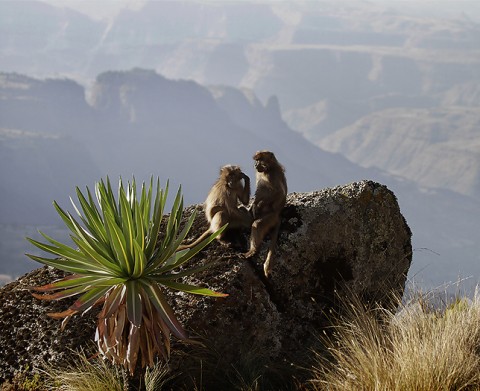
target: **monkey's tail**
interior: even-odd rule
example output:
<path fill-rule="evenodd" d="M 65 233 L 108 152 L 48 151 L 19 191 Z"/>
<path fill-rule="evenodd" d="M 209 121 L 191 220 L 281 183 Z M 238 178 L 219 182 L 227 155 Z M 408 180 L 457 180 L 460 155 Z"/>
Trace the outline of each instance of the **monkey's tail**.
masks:
<path fill-rule="evenodd" d="M 207 229 L 200 237 L 193 242 L 188 244 L 184 244 L 180 245 L 177 249 L 178 250 L 190 249 L 190 248 L 194 247 L 200 243 L 210 235 L 210 230 Z"/>
<path fill-rule="evenodd" d="M 268 252 L 266 260 L 264 264 L 264 271 L 265 277 L 269 277 L 272 265 L 271 264 L 279 233 L 280 228 L 280 224 L 277 224 L 271 233 L 271 238 Z"/>

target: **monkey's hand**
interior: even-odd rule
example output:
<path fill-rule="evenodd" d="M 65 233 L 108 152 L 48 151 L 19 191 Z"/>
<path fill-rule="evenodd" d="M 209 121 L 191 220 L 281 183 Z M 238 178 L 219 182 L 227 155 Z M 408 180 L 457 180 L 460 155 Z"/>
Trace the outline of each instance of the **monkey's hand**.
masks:
<path fill-rule="evenodd" d="M 246 183 L 250 183 L 250 179 L 249 176 L 242 172 L 242 174 L 241 175 L 245 182 Z"/>
<path fill-rule="evenodd" d="M 262 212 L 262 208 L 264 207 L 265 203 L 266 202 L 260 201 L 258 202 L 254 202 L 252 206 L 252 212 L 255 219 L 259 218 L 258 217 Z"/>
<path fill-rule="evenodd" d="M 257 209 L 255 203 L 254 203 L 250 206 L 249 211 L 250 213 L 253 218 L 254 221 L 256 218 L 257 213 Z"/>

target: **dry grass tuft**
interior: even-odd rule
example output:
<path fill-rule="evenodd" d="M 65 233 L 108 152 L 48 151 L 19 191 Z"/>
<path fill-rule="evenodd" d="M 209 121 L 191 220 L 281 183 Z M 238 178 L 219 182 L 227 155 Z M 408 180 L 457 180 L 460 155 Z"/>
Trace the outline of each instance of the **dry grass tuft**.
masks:
<path fill-rule="evenodd" d="M 460 299 L 442 310 L 436 310 L 421 297 L 401 307 L 400 311 L 396 313 L 384 310 L 366 308 L 360 304 L 360 300 L 351 300 L 345 314 L 340 316 L 332 334 L 323 338 L 328 354 L 317 354 L 317 364 L 313 369 L 313 390 L 370 391 L 388 391 L 480 390 L 480 294 L 475 294 L 474 300 Z"/>
<path fill-rule="evenodd" d="M 168 368 L 167 364 L 159 362 L 152 367 L 147 367 L 145 374 L 145 387 L 146 391 L 158 391 L 164 389 L 165 386 L 173 377 Z"/>
<path fill-rule="evenodd" d="M 112 365 L 111 363 L 98 357 L 91 359 L 87 358 L 83 352 L 78 352 L 76 363 L 64 368 L 56 368 L 46 365 L 43 371 L 47 380 L 47 389 L 61 391 L 123 391 L 125 388 L 125 372 L 121 367 Z M 171 375 L 166 364 L 160 362 L 145 371 L 144 378 L 140 379 L 146 391 L 157 391 L 162 390 L 167 382 L 172 379 Z"/>
<path fill-rule="evenodd" d="M 99 358 L 89 360 L 84 353 L 78 353 L 78 360 L 75 364 L 64 368 L 57 368 L 49 367 L 44 371 L 48 380 L 48 389 L 60 391 L 99 391 L 103 390 L 116 391 L 123 391 L 123 377 L 120 369 Z"/>

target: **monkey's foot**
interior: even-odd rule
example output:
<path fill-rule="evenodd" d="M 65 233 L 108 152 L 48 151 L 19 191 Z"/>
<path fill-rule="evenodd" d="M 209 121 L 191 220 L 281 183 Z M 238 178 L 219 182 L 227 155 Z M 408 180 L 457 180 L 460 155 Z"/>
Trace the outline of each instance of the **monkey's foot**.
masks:
<path fill-rule="evenodd" d="M 249 259 L 247 258 L 252 258 L 256 253 L 256 251 L 251 250 L 243 254 L 243 257 Z"/>
<path fill-rule="evenodd" d="M 266 278 L 269 278 L 270 276 L 271 269 L 270 264 L 271 263 L 267 260 L 264 264 L 264 274 Z"/>

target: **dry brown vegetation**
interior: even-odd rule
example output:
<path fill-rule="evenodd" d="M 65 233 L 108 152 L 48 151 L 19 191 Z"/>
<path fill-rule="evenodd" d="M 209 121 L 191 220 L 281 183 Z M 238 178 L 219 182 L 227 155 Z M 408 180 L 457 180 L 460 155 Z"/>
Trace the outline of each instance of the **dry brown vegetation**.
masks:
<path fill-rule="evenodd" d="M 409 390 L 413 391 L 444 390 L 480 390 L 480 297 L 477 293 L 472 300 L 465 298 L 458 299 L 441 310 L 433 308 L 430 302 L 421 297 L 405 305 L 396 313 L 384 310 L 365 308 L 356 300 L 348 306 L 346 314 L 342 315 L 332 335 L 324 338 L 328 354 L 317 354 L 317 364 L 313 370 L 313 389 L 318 390 L 340 391 L 359 390 Z"/>

